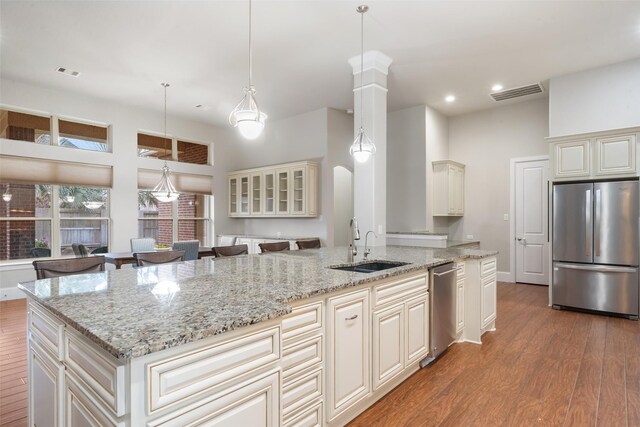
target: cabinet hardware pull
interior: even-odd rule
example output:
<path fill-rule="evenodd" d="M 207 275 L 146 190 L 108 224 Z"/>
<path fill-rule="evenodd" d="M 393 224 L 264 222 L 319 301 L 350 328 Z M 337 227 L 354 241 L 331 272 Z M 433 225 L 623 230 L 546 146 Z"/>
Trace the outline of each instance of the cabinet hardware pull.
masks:
<path fill-rule="evenodd" d="M 358 316 L 357 314 L 350 317 L 344 319 L 346 320 L 355 320 Z"/>

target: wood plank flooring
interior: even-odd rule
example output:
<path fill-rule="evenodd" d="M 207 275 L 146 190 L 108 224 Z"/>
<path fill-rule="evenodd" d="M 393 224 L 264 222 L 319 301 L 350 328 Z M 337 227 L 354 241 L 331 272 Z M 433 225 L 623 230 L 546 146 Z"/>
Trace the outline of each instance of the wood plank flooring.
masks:
<path fill-rule="evenodd" d="M 482 346 L 466 343 L 454 345 L 432 366 L 418 372 L 353 421 L 349 426 L 531 426 L 535 425 L 566 426 L 640 426 L 640 322 L 618 318 L 555 310 L 547 306 L 548 287 L 499 283 L 498 288 L 498 305 L 497 332 L 484 334 Z"/>
<path fill-rule="evenodd" d="M 547 287 L 499 283 L 497 331 L 483 335 L 483 345 L 456 344 L 430 367 L 421 370 L 352 422 L 349 426 L 525 426 L 538 425 L 561 426 L 640 426 L 640 323 L 623 319 L 550 309 L 547 305 Z M 22 427 L 27 425 L 26 346 L 26 300 L 0 302 L 0 426 Z"/>
<path fill-rule="evenodd" d="M 27 358 L 26 351 L 27 347 L 26 338 L 26 299 L 0 302 L 0 426 L 5 427 L 27 426 Z"/>

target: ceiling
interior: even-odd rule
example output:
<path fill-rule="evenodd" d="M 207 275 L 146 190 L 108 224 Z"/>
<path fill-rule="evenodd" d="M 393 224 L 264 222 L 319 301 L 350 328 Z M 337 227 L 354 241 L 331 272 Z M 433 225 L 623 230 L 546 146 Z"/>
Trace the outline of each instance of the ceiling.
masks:
<path fill-rule="evenodd" d="M 163 105 L 162 81 L 171 83 L 168 94 L 169 113 L 212 124 L 225 125 L 248 80 L 248 1 L 14 1 L 0 0 L 1 33 L 0 72 L 5 78 L 84 94 L 161 112 Z M 547 80 L 551 77 L 640 57 L 640 1 L 370 1 L 365 20 L 365 50 L 379 50 L 394 59 L 389 72 L 388 107 L 390 111 L 426 103 L 449 117 L 499 105 L 488 96 L 494 82 L 510 88 Z M 254 76 L 258 102 L 272 120 L 327 107 L 346 109 L 353 108 L 352 75 L 347 59 L 360 53 L 360 17 L 354 9 L 362 2 L 344 1 L 285 1 L 253 0 Z M 77 79 L 54 71 L 60 66 L 82 73 Z M 454 94 L 458 99 L 451 104 L 443 101 L 446 94 Z"/>

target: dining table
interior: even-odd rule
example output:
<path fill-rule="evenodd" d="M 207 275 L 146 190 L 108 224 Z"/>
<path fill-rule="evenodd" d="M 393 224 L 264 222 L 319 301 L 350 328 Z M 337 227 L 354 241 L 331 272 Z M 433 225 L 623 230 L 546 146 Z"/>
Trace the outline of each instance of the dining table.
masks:
<path fill-rule="evenodd" d="M 105 262 L 115 265 L 115 269 L 121 269 L 122 265 L 135 263 L 135 259 L 132 252 L 111 252 L 100 254 L 105 257 Z M 199 247 L 198 255 L 198 259 L 214 256 L 214 252 L 212 251 L 211 247 Z"/>

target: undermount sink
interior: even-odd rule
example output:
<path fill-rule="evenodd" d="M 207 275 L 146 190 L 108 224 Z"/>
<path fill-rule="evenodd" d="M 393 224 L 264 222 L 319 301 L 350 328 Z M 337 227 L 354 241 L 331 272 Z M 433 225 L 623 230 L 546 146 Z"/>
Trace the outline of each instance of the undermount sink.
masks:
<path fill-rule="evenodd" d="M 353 265 L 348 265 L 330 266 L 329 268 L 337 270 L 356 272 L 365 273 L 371 273 L 410 264 L 406 262 L 384 261 L 372 261 L 370 262 L 366 262 Z"/>

